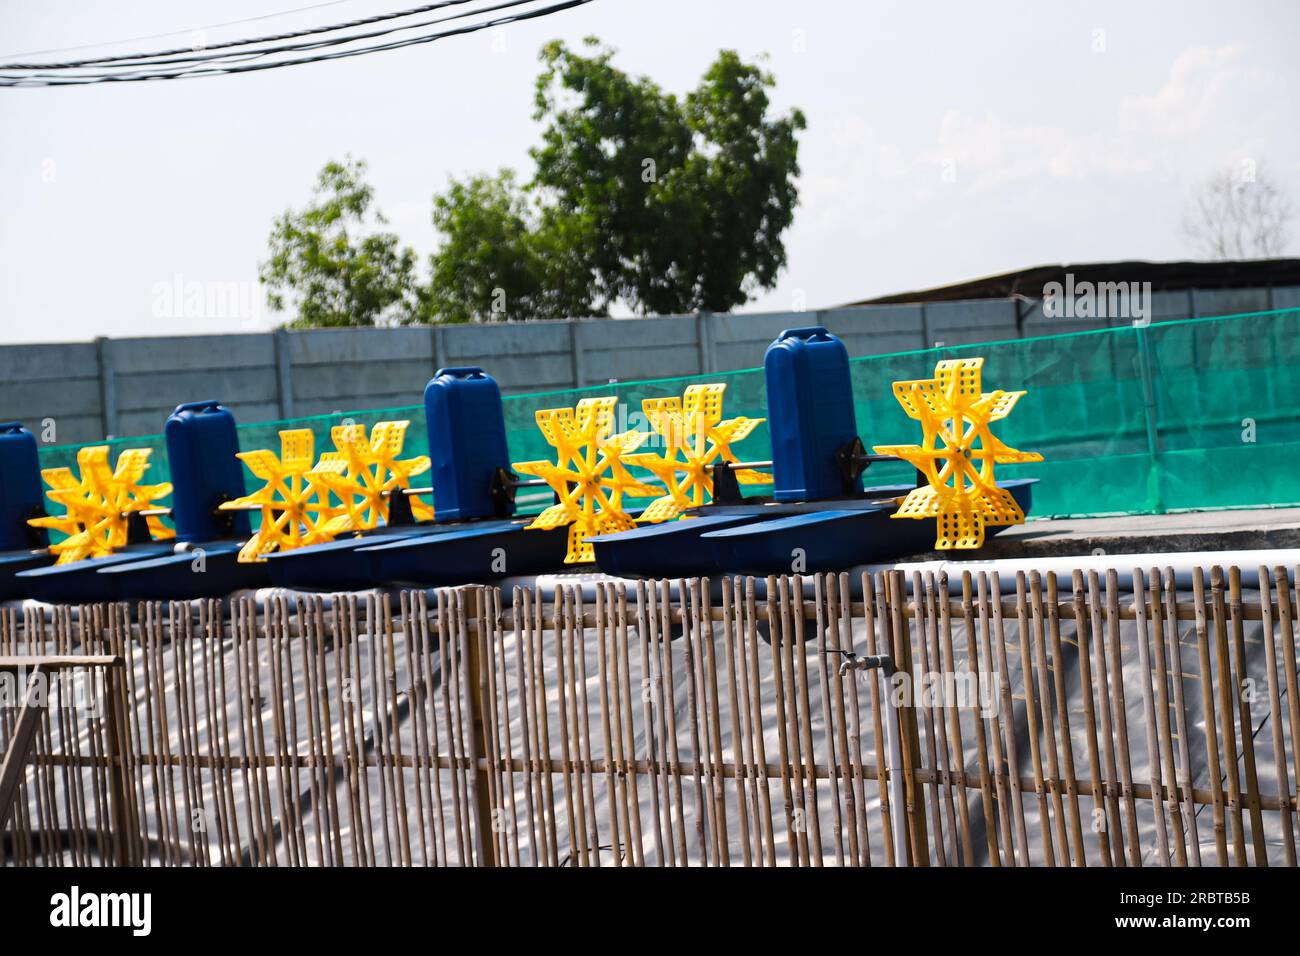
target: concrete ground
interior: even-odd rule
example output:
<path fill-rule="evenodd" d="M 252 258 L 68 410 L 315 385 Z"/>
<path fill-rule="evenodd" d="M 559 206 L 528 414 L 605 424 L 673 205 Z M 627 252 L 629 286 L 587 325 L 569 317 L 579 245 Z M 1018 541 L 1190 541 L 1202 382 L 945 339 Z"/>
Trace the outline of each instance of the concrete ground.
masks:
<path fill-rule="evenodd" d="M 1279 508 L 1126 516 L 1029 520 L 1027 524 L 1007 529 L 989 540 L 977 555 L 982 558 L 1074 556 L 1102 552 L 1110 554 L 1288 548 L 1300 547 L 1300 508 Z"/>

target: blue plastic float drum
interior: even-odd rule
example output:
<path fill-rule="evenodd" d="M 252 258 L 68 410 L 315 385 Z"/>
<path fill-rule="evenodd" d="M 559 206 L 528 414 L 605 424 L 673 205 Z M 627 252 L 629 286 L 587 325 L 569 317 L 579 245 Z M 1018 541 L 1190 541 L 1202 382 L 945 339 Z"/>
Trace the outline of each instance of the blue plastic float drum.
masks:
<path fill-rule="evenodd" d="M 837 453 L 858 435 L 848 354 L 842 342 L 822 326 L 784 330 L 765 352 L 764 363 L 774 480 L 774 500 L 779 502 L 823 500 L 862 492 L 861 476 L 846 482 L 837 464 Z"/>

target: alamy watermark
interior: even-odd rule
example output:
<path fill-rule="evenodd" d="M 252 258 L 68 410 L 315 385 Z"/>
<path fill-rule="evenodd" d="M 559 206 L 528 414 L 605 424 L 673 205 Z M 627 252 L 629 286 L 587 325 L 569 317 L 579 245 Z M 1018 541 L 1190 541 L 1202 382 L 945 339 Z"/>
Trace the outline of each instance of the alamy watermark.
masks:
<path fill-rule="evenodd" d="M 135 937 L 149 936 L 151 930 L 151 892 L 104 892 L 84 891 L 77 885 L 72 885 L 67 892 L 53 894 L 50 900 L 51 910 L 49 918 L 50 926 L 58 928 L 128 928 Z"/>
<path fill-rule="evenodd" d="M 261 292 L 257 281 L 237 280 L 188 280 L 178 272 L 171 279 L 157 282 L 151 288 L 152 302 L 151 309 L 153 317 L 163 319 L 239 319 L 250 323 L 261 317 Z"/>
<path fill-rule="evenodd" d="M 103 716 L 103 702 L 100 682 L 90 668 L 79 667 L 65 668 L 54 671 L 43 669 L 29 670 L 23 667 L 0 671 L 0 709 L 19 709 L 27 702 L 36 707 L 70 708 L 94 718 Z"/>
<path fill-rule="evenodd" d="M 981 718 L 993 717 L 997 711 L 1001 683 L 997 673 L 978 674 L 970 670 L 928 671 L 911 674 L 897 670 L 884 680 L 893 708 L 955 708 L 961 710 L 976 710 Z M 869 680 L 871 671 L 857 671 L 861 680 Z"/>
<path fill-rule="evenodd" d="M 1046 318 L 1097 318 L 1130 320 L 1134 325 L 1144 326 L 1150 323 L 1152 307 L 1152 284 L 1148 282 L 1106 282 L 1076 281 L 1073 273 L 1066 273 L 1064 283 L 1057 281 L 1046 283 L 1043 288 L 1043 313 Z"/>

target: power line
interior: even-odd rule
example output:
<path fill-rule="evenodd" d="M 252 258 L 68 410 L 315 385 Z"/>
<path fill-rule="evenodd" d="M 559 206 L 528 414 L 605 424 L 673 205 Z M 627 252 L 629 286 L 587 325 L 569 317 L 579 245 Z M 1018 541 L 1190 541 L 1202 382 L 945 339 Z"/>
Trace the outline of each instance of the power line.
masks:
<path fill-rule="evenodd" d="M 370 16 L 332 25 L 307 28 L 261 37 L 232 40 L 204 46 L 204 56 L 213 51 L 294 39 L 333 32 L 411 16 L 465 3 L 472 0 L 440 0 L 431 3 L 401 11 Z M 60 69 L 75 69 L 163 57 L 180 56 L 197 52 L 193 46 L 167 50 L 111 56 L 52 63 L 0 63 L 0 69 L 35 70 Z"/>
<path fill-rule="evenodd" d="M 311 51 L 423 28 L 475 15 L 479 15 L 539 2 L 539 0 L 502 0 L 496 3 L 416 23 L 392 26 L 377 30 L 335 37 L 325 37 L 305 42 L 253 49 L 237 49 L 214 53 L 206 51 L 192 55 L 147 60 L 143 59 L 113 67 L 114 72 L 69 74 L 75 76 L 133 75 L 136 71 L 129 69 L 134 67 L 165 66 L 196 64 L 191 70 L 206 64 L 221 64 L 233 62 L 244 62 L 273 54 Z M 444 8 L 482 0 L 441 0 L 432 8 Z M 30 73 L 28 77 L 57 78 L 59 74 Z"/>
<path fill-rule="evenodd" d="M 491 28 L 546 16 L 588 3 L 593 0 L 565 0 L 552 5 L 441 31 L 370 46 L 266 63 L 252 63 L 242 62 L 263 55 L 258 51 L 246 51 L 236 54 L 224 54 L 211 59 L 224 65 L 210 65 L 205 62 L 177 70 L 152 72 L 125 72 L 64 76 L 0 75 L 0 87 L 46 87 L 87 85 L 111 82 L 131 82 L 190 78 L 252 72 L 358 56 L 432 42 L 447 37 L 468 34 Z M 529 0 L 509 0 L 499 6 L 472 11 L 478 13 L 520 4 Z M 347 38 L 334 38 L 331 43 L 349 42 L 359 38 L 354 36 Z M 229 65 L 230 60 L 236 58 L 239 65 Z M 380 32 L 390 33 L 413 26 Z M 311 48 L 326 45 L 322 41 Z"/>
<path fill-rule="evenodd" d="M 353 2 L 353 0 L 328 0 L 324 2 L 266 14 L 218 23 L 202 25 L 190 29 L 151 34 L 95 43 L 55 48 L 0 54 L 5 57 L 23 57 L 84 50 L 191 34 L 195 32 L 216 29 L 276 18 L 302 12 Z"/>
<path fill-rule="evenodd" d="M 233 49 L 222 52 L 205 51 L 183 56 L 156 54 L 157 59 L 132 58 L 133 62 L 110 65 L 110 72 L 65 74 L 34 72 L 26 74 L 29 79 L 57 79 L 148 74 L 148 70 L 132 70 L 133 67 L 218 64 L 247 61 L 274 54 L 290 52 L 304 52 L 431 26 L 468 16 L 492 12 L 535 2 L 537 0 L 504 0 L 499 3 L 416 23 L 388 27 L 384 29 L 335 37 L 323 37 L 334 28 L 306 32 L 322 38 L 306 42 L 253 49 Z M 473 0 L 441 0 L 422 9 L 436 9 L 465 4 Z M 236 47 L 261 41 L 236 41 L 221 46 Z M 405 13 L 388 16 L 409 16 L 412 10 Z M 0 69 L 11 69 L 0 63 Z"/>

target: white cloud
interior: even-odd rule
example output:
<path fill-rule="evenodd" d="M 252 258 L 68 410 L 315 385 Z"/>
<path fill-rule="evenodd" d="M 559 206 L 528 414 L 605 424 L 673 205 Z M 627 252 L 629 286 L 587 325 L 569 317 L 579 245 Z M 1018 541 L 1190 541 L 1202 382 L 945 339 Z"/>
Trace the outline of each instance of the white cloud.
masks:
<path fill-rule="evenodd" d="M 1105 123 L 1081 130 L 1067 114 L 1048 124 L 1014 125 L 992 112 L 976 118 L 952 110 L 943 117 L 934 146 L 923 154 L 933 163 L 955 157 L 960 173 L 969 173 L 968 187 L 977 192 L 1046 174 L 1060 180 L 1083 180 L 1101 175 L 1120 177 L 1160 174 L 1168 186 L 1178 188 L 1229 161 L 1281 148 L 1269 133 L 1275 126 L 1267 118 L 1279 119 L 1268 105 L 1280 87 L 1274 75 L 1250 65 L 1246 47 L 1236 44 L 1213 49 L 1200 46 L 1187 49 L 1173 61 L 1163 85 L 1153 92 L 1129 94 L 1114 104 Z"/>

